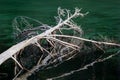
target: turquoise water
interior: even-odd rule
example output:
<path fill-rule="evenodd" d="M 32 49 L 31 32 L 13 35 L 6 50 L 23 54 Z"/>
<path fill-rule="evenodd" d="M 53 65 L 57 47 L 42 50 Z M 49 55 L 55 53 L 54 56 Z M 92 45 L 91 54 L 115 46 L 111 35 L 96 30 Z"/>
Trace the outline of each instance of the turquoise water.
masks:
<path fill-rule="evenodd" d="M 57 14 L 57 9 L 58 7 L 65 8 L 72 10 L 76 7 L 81 8 L 83 8 L 83 12 L 89 11 L 89 13 L 85 18 L 78 20 L 78 24 L 81 24 L 86 36 L 92 37 L 96 34 L 103 34 L 101 35 L 112 37 L 110 38 L 120 39 L 119 35 L 120 29 L 120 14 L 120 0 L 114 0 L 116 1 L 108 0 L 102 0 L 96 1 L 98 0 L 65 0 L 67 1 L 61 0 L 55 0 L 51 1 L 45 0 L 28 0 L 30 1 L 24 0 L 25 1 L 21 0 L 0 0 L 0 46 L 3 46 L 0 48 L 0 52 L 4 51 L 6 49 L 12 45 L 12 25 L 12 20 L 17 16 L 26 16 L 34 18 L 39 20 L 43 22 L 44 23 L 51 25 L 55 25 L 54 15 L 55 17 Z"/>
<path fill-rule="evenodd" d="M 101 34 L 104 36 L 107 36 L 108 38 L 115 39 L 116 42 L 119 42 L 120 40 L 120 4 L 120 0 L 82 0 L 51 0 L 53 1 L 47 0 L 9 0 L 0 0 L 0 52 L 2 52 L 14 44 L 13 39 L 13 34 L 12 25 L 12 21 L 15 17 L 20 16 L 26 16 L 31 17 L 37 19 L 46 24 L 53 25 L 55 25 L 55 21 L 54 16 L 58 15 L 57 14 L 57 9 L 58 7 L 65 8 L 72 10 L 74 10 L 75 7 L 81 8 L 83 9 L 82 12 L 86 12 L 88 11 L 89 13 L 85 18 L 79 19 L 76 21 L 80 26 L 81 24 L 84 31 L 84 37 L 89 38 L 95 37 L 96 35 Z"/>

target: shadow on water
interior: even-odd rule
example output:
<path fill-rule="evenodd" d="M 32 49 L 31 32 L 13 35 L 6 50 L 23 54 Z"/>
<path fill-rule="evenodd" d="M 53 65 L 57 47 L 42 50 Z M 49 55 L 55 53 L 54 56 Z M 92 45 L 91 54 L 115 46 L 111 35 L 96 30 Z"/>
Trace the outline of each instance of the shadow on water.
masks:
<path fill-rule="evenodd" d="M 30 1 L 24 0 L 0 0 L 0 52 L 2 52 L 4 51 L 14 44 L 16 43 L 14 42 L 13 41 L 13 35 L 12 20 L 17 16 L 26 16 L 31 17 L 37 19 L 46 24 L 53 25 L 55 25 L 54 15 L 55 16 L 57 15 L 57 11 L 56 13 L 58 7 L 67 8 L 71 10 L 72 10 L 76 7 L 81 8 L 83 8 L 83 12 L 89 11 L 90 12 L 85 18 L 81 19 L 77 19 L 78 24 L 81 24 L 85 34 L 84 33 L 84 37 L 88 38 L 95 37 L 96 34 L 100 34 L 104 36 L 108 36 L 108 38 L 115 39 L 117 43 L 118 42 L 120 41 L 120 14 L 120 0 L 114 0 L 116 1 L 110 0 L 66 0 L 55 0 L 51 1 L 45 0 L 28 0 Z M 120 56 L 118 56 L 104 63 L 100 63 L 96 65 L 95 66 L 95 75 L 98 77 L 97 80 L 117 80 L 119 79 L 116 77 L 120 76 Z M 47 72 L 51 73 L 52 70 L 54 74 L 55 73 L 57 73 L 53 75 L 55 75 L 62 71 L 64 72 L 64 70 L 68 71 L 73 68 L 78 64 L 79 59 L 75 59 L 70 62 L 65 63 L 57 68 L 47 71 L 41 71 L 43 78 L 47 76 L 46 73 Z M 88 78 L 92 75 L 90 69 L 87 70 L 82 72 L 80 72 L 76 73 L 64 79 L 59 79 L 62 80 L 78 80 L 83 76 L 88 76 L 81 80 L 93 80 L 95 79 L 90 79 Z M 11 69 L 14 65 L 12 61 L 11 62 L 7 62 L 6 64 L 8 63 L 10 64 L 9 67 L 4 64 L 0 68 L 0 73 L 4 73 L 8 72 L 10 73 L 6 75 L 9 77 L 13 74 L 12 72 L 8 70 L 13 70 Z M 106 78 L 104 79 L 101 78 L 101 76 L 106 76 Z M 105 71 L 105 73 L 101 73 L 101 70 Z M 3 75 L 5 74 L 0 74 L 0 76 Z M 85 73 L 89 73 L 88 75 Z M 73 64 L 75 65 L 70 65 Z M 50 75 L 52 74 L 47 74 Z"/>

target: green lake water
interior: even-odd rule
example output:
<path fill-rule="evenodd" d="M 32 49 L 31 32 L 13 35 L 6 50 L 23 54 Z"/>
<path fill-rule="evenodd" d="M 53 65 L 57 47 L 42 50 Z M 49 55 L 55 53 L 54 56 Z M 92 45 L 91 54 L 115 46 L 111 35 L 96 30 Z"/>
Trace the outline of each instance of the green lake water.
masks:
<path fill-rule="evenodd" d="M 86 18 L 79 19 L 78 18 L 76 22 L 80 25 L 82 25 L 82 29 L 84 30 L 84 37 L 86 38 L 90 38 L 94 37 L 99 34 L 106 36 L 111 39 L 113 39 L 117 42 L 120 42 L 120 0 L 50 0 L 52 1 L 48 0 L 0 0 L 0 52 L 2 52 L 4 51 L 14 44 L 13 39 L 12 21 L 15 17 L 20 16 L 26 16 L 31 17 L 37 19 L 46 24 L 51 25 L 55 25 L 55 21 L 54 16 L 58 15 L 57 14 L 57 9 L 58 7 L 65 8 L 72 10 L 74 10 L 75 7 L 82 8 L 82 12 L 89 12 L 89 14 L 84 17 Z M 118 80 L 114 74 L 114 71 L 113 73 L 113 78 L 111 78 L 112 74 L 108 75 L 107 74 L 108 78 L 104 79 L 105 80 Z M 71 78 L 67 78 L 64 80 L 74 80 L 74 78 L 70 77 Z M 76 73 L 76 75 L 77 75 L 75 80 L 77 80 L 77 76 L 78 78 L 80 74 Z M 92 80 L 87 78 L 85 79 L 80 79 L 83 80 Z M 103 79 L 100 78 L 99 80 L 103 80 Z M 112 65 L 109 63 L 108 63 L 108 64 Z M 109 68 L 112 69 L 112 67 Z M 120 60 L 119 58 L 118 60 Z M 42 76 L 44 76 L 43 74 Z M 69 66 L 69 63 L 68 64 Z M 99 74 L 99 71 L 98 72 Z M 119 75 L 120 77 L 120 74 Z"/>

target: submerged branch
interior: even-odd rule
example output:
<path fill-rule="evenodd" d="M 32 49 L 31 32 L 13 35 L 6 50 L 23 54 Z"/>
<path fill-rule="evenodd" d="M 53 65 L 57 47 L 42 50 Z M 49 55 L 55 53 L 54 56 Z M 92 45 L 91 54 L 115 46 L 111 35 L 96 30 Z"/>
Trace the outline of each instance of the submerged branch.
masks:
<path fill-rule="evenodd" d="M 117 53 L 110 55 L 107 57 L 102 59 L 98 59 L 84 66 L 83 67 L 76 70 L 73 70 L 67 73 L 65 73 L 59 76 L 46 79 L 47 80 L 53 80 L 64 77 L 74 74 L 76 72 L 78 72 L 84 70 L 89 68 L 87 67 L 94 66 L 94 64 L 101 62 L 103 62 L 107 60 L 112 58 L 113 57 L 117 55 L 119 55 L 120 51 L 117 52 Z"/>

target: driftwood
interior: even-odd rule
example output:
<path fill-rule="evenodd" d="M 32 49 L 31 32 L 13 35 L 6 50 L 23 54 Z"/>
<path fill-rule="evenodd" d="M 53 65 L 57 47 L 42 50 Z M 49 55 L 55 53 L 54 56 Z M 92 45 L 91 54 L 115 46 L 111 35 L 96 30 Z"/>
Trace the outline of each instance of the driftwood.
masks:
<path fill-rule="evenodd" d="M 35 45 L 43 52 L 47 52 L 47 55 L 42 54 L 38 62 L 34 67 L 24 74 L 18 77 L 18 76 L 21 72 L 21 69 L 19 72 L 14 79 L 15 80 L 26 80 L 28 76 L 29 76 L 33 73 L 38 69 L 40 68 L 43 69 L 50 64 L 58 63 L 56 64 L 59 65 L 59 63 L 63 62 L 72 58 L 80 51 L 83 46 L 84 42 L 84 41 L 96 44 L 97 45 L 103 44 L 104 45 L 109 45 L 116 46 L 120 47 L 120 44 L 113 43 L 103 42 L 96 41 L 82 38 L 82 28 L 81 30 L 80 26 L 76 25 L 72 19 L 80 16 L 83 17 L 88 13 L 86 13 L 84 14 L 80 12 L 81 10 L 77 8 L 76 8 L 74 13 L 72 14 L 69 10 L 65 9 L 58 8 L 58 15 L 57 20 L 58 24 L 57 25 L 53 27 L 47 26 L 50 29 L 46 28 L 46 29 L 43 33 L 35 35 L 28 39 L 22 41 L 15 45 L 14 45 L 10 48 L 4 52 L 0 54 L 0 65 L 4 62 L 10 58 L 11 58 L 21 67 L 19 68 L 24 69 L 24 66 L 21 65 L 17 59 L 16 55 L 17 53 L 20 54 L 20 51 L 26 47 L 30 45 Z M 50 51 L 42 46 L 40 45 L 43 44 L 39 42 L 43 39 L 49 43 L 51 47 L 52 47 Z M 65 32 L 61 30 L 68 30 L 73 31 L 74 35 L 67 35 L 63 33 Z M 26 31 L 23 31 L 28 33 L 32 31 L 45 27 L 43 25 L 42 27 L 34 28 L 35 29 L 30 29 Z M 100 61 L 95 61 L 92 63 L 87 65 L 87 67 L 92 64 L 94 64 Z M 101 61 L 102 61 L 106 60 L 106 58 L 102 60 Z M 60 76 L 61 77 L 65 75 Z M 43 57 L 44 55 L 44 59 Z M 50 79 L 52 79 L 51 77 Z"/>

